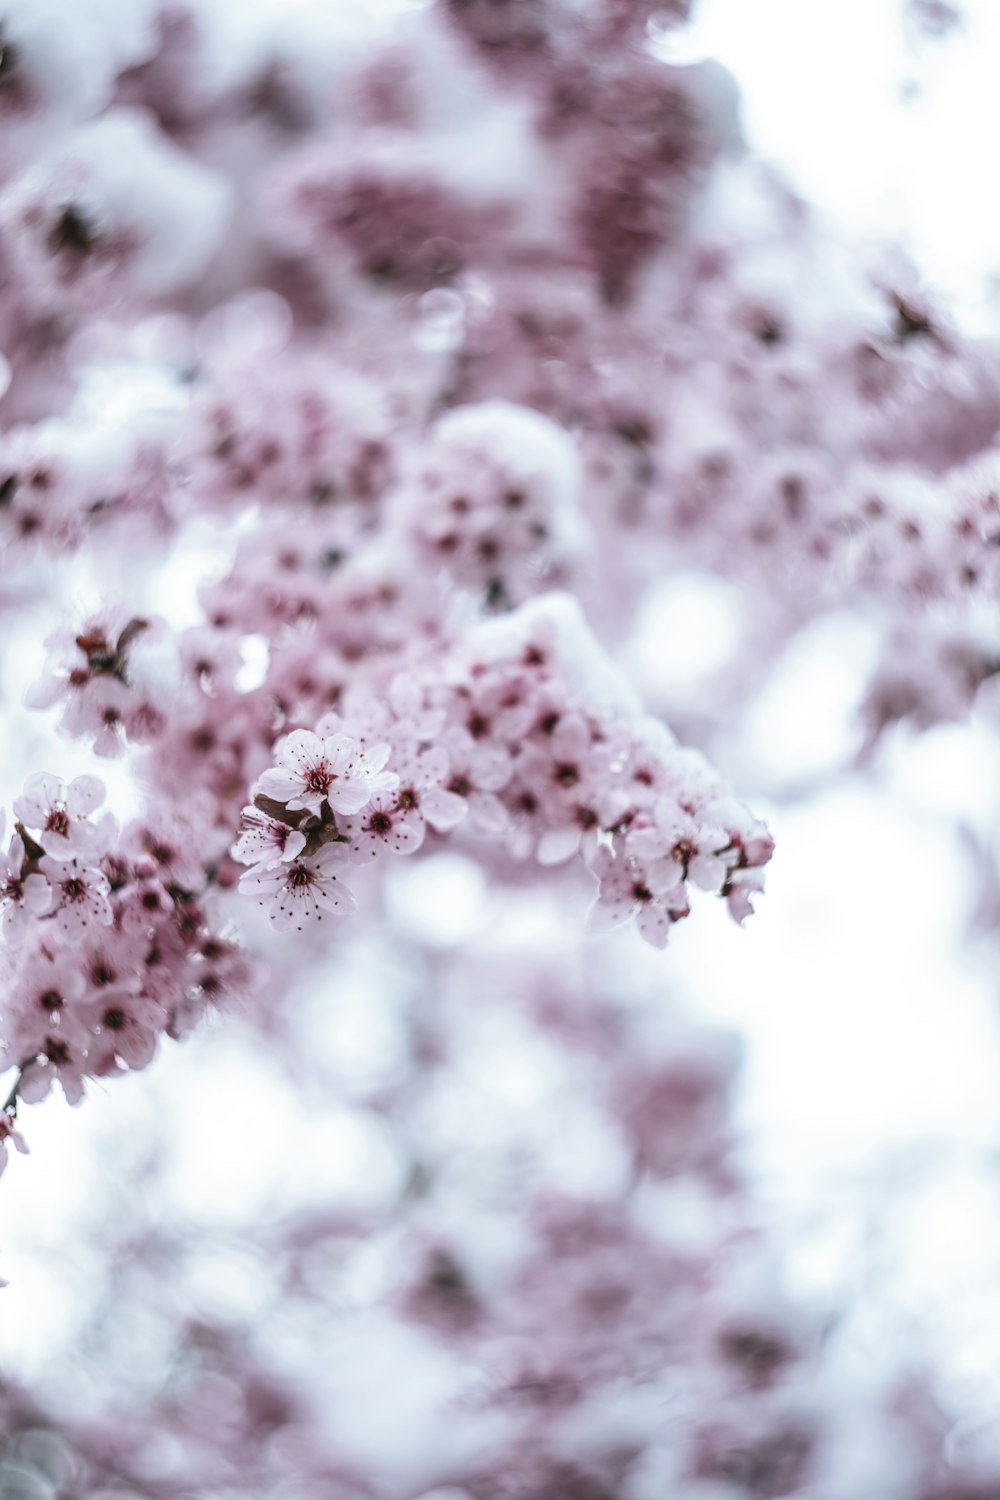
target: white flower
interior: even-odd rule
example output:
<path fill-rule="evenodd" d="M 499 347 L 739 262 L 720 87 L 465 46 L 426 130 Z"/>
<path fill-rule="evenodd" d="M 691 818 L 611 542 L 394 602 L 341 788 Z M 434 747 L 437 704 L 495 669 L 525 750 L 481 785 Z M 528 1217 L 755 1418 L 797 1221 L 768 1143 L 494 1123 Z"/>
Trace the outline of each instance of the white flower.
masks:
<path fill-rule="evenodd" d="M 93 842 L 95 826 L 86 819 L 105 799 L 105 787 L 98 777 L 87 775 L 78 776 L 68 785 L 50 773 L 38 773 L 28 778 L 24 792 L 14 803 L 14 814 L 24 825 L 39 832 L 40 838 L 47 851 L 60 857 L 68 857 L 89 847 Z"/>
<path fill-rule="evenodd" d="M 257 784 L 258 791 L 293 810 L 306 809 L 319 816 L 324 800 L 334 812 L 352 815 L 366 806 L 375 790 L 392 790 L 398 784 L 396 778 L 383 770 L 391 749 L 384 743 L 363 750 L 353 737 L 340 733 L 322 739 L 308 730 L 296 730 L 279 743 L 276 758 L 279 765 L 263 773 Z"/>
<path fill-rule="evenodd" d="M 63 939 L 70 941 L 83 936 L 91 925 L 109 926 L 113 920 L 113 912 L 109 901 L 110 885 L 100 869 L 80 865 L 76 860 L 59 860 L 48 856 L 40 861 L 40 867 L 52 886 L 53 904 L 52 915 Z"/>
<path fill-rule="evenodd" d="M 679 878 L 690 879 L 699 888 L 712 893 L 720 893 L 727 876 L 727 865 L 722 853 L 731 846 L 730 837 L 719 823 L 708 820 L 709 814 L 703 814 L 706 820 L 700 823 L 668 796 L 658 800 L 654 810 L 655 825 L 636 828 L 626 838 L 627 851 L 651 867 L 657 867 L 663 861 L 672 861 L 678 866 Z"/>
<path fill-rule="evenodd" d="M 354 859 L 367 860 L 387 851 L 403 855 L 415 852 L 424 841 L 425 825 L 418 813 L 400 808 L 393 792 L 376 791 L 362 815 L 347 826 L 351 838 L 350 853 Z"/>
<path fill-rule="evenodd" d="M 24 939 L 31 921 L 49 911 L 52 899 L 52 893 L 44 877 L 37 873 L 22 875 L 25 853 L 22 839 L 16 835 L 11 838 L 8 855 L 0 855 L 0 903 L 3 907 L 3 932 L 9 943 L 15 944 Z"/>
<path fill-rule="evenodd" d="M 253 806 L 243 808 L 243 829 L 231 852 L 234 859 L 244 864 L 258 866 L 263 869 L 289 862 L 300 854 L 306 843 L 305 835 L 286 824 L 263 813 Z"/>
<path fill-rule="evenodd" d="M 313 857 L 296 859 L 286 864 L 250 870 L 240 879 L 240 893 L 255 895 L 262 906 L 268 906 L 271 923 L 280 931 L 294 926 L 300 931 L 307 923 L 323 921 L 324 912 L 343 917 L 357 909 L 354 895 L 339 879 L 334 868 L 346 858 L 343 844 L 327 844 Z"/>

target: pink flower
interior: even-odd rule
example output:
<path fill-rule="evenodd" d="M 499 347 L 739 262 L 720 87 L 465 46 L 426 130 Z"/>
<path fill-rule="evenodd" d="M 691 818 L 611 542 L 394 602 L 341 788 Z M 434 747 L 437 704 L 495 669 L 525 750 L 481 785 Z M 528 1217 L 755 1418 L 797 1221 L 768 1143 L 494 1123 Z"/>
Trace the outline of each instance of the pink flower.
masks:
<path fill-rule="evenodd" d="M 72 694 L 68 699 L 61 723 L 71 735 L 82 736 L 93 733 L 95 754 L 106 759 L 115 758 L 122 754 L 126 743 L 126 728 L 133 701 L 128 688 L 119 679 L 109 676 L 99 676 L 92 679 L 85 695 L 81 692 Z"/>
<path fill-rule="evenodd" d="M 381 791 L 374 794 L 368 806 L 345 830 L 351 838 L 350 852 L 353 857 L 366 860 L 386 851 L 404 855 L 415 852 L 423 842 L 425 834 L 424 822 L 417 813 L 401 807 L 394 792 Z"/>
<path fill-rule="evenodd" d="M 3 907 L 3 931 L 9 943 L 15 944 L 22 941 L 33 921 L 48 912 L 52 899 L 52 893 L 44 877 L 36 872 L 24 876 L 25 858 L 24 842 L 19 835 L 14 835 L 10 842 L 8 855 L 0 855 L 0 903 Z"/>
<path fill-rule="evenodd" d="M 79 1017 L 75 1015 L 67 1022 L 54 1027 L 42 1037 L 31 1065 L 23 1071 L 18 1097 L 26 1104 L 37 1103 L 47 1096 L 54 1083 L 58 1082 L 69 1104 L 75 1106 L 82 1100 L 84 1092 L 84 1079 L 88 1070 L 87 1044 L 91 1034 Z"/>
<path fill-rule="evenodd" d="M 27 953 L 7 991 L 1 1066 L 13 1065 L 49 1052 L 60 1056 L 60 1043 L 70 1042 L 83 1054 L 87 1036 L 77 1017 L 78 1002 L 86 989 L 76 951 L 63 948 L 48 949 L 42 945 Z"/>
<path fill-rule="evenodd" d="M 368 802 L 375 791 L 393 789 L 397 784 L 396 778 L 383 770 L 390 753 L 390 746 L 381 743 L 363 751 L 355 739 L 347 734 L 332 735 L 322 740 L 309 730 L 295 730 L 279 743 L 276 758 L 279 765 L 264 772 L 256 785 L 259 792 L 284 804 L 291 810 L 306 809 L 319 816 L 324 801 L 336 812 L 347 814 L 359 812 Z"/>
<path fill-rule="evenodd" d="M 124 847 L 142 852 L 137 864 L 144 875 L 158 877 L 167 888 L 178 886 L 189 891 L 201 890 L 205 879 L 205 865 L 208 861 L 205 829 L 188 810 L 183 817 L 168 807 L 160 808 L 153 806 L 145 811 L 142 818 L 129 825 L 124 832 Z"/>
<path fill-rule="evenodd" d="M 88 817 L 105 799 L 105 787 L 98 777 L 87 775 L 78 776 L 68 785 L 50 773 L 38 773 L 28 778 L 24 792 L 14 803 L 14 812 L 18 819 L 28 827 L 38 831 L 40 840 L 51 854 L 64 858 L 92 847 L 95 826 L 87 821 Z"/>
<path fill-rule="evenodd" d="M 465 816 L 467 809 L 465 801 L 445 786 L 449 771 L 449 758 L 443 749 L 437 746 L 418 751 L 413 745 L 398 752 L 395 758 L 399 774 L 398 804 L 402 808 L 439 832 L 450 830 Z"/>
<path fill-rule="evenodd" d="M 244 808 L 242 813 L 243 829 L 231 852 L 234 858 L 241 863 L 266 868 L 288 862 L 300 854 L 306 843 L 305 835 L 286 824 L 268 816 L 252 805 Z"/>
<path fill-rule="evenodd" d="M 87 1071 L 97 1076 L 113 1072 L 121 1064 L 133 1069 L 145 1068 L 154 1056 L 159 1038 L 168 1024 L 166 1011 L 152 999 L 118 990 L 109 990 L 84 1003 L 94 1038 L 89 1047 Z"/>
<path fill-rule="evenodd" d="M 306 858 L 299 857 L 287 864 L 250 870 L 240 880 L 240 892 L 257 896 L 261 906 L 268 905 L 271 924 L 280 931 L 295 926 L 300 932 L 308 922 L 322 922 L 324 911 L 343 917 L 356 909 L 356 898 L 337 876 L 334 868 L 345 859 L 344 845 L 327 844 L 314 856 Z"/>
<path fill-rule="evenodd" d="M 763 891 L 765 878 L 762 870 L 758 868 L 736 869 L 731 873 L 722 889 L 721 894 L 725 897 L 730 914 L 740 925 L 749 916 L 753 914 L 752 898 Z"/>
<path fill-rule="evenodd" d="M 588 915 L 588 923 L 596 930 L 604 930 L 622 924 L 636 914 L 640 934 L 655 947 L 665 947 L 673 923 L 690 914 L 679 869 L 671 860 L 660 860 L 646 868 L 628 854 L 617 856 L 606 846 L 601 846 L 591 859 L 591 869 L 600 882 L 599 893 Z"/>
<path fill-rule="evenodd" d="M 701 889 L 718 894 L 726 880 L 727 864 L 724 854 L 732 851 L 732 841 L 720 824 L 709 822 L 701 824 L 669 796 L 657 799 L 653 812 L 654 824 L 630 830 L 626 838 L 627 851 L 648 865 L 665 859 L 675 861 L 682 878 L 689 878 Z"/>
<path fill-rule="evenodd" d="M 100 870 L 79 864 L 77 860 L 61 860 L 48 856 L 40 861 L 41 870 L 47 877 L 52 888 L 53 906 L 51 913 L 63 938 L 68 941 L 80 938 L 94 925 L 109 926 L 113 920 L 113 912 L 108 898 L 110 890 L 108 881 Z"/>
<path fill-rule="evenodd" d="M 497 793 L 507 785 L 512 775 L 512 759 L 505 748 L 491 743 L 478 743 L 464 727 L 456 725 L 446 730 L 443 740 L 450 764 L 444 789 L 467 803 L 471 825 L 485 833 L 502 833 L 508 825 L 507 813 Z"/>

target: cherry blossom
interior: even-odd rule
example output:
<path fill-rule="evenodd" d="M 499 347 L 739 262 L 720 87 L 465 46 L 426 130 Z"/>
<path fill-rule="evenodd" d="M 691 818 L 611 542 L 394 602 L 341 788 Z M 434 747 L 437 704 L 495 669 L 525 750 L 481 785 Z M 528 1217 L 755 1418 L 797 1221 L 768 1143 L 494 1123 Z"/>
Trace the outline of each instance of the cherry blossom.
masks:
<path fill-rule="evenodd" d="M 348 814 L 361 811 L 375 791 L 393 788 L 393 775 L 382 770 L 390 754 L 389 745 L 376 745 L 365 751 L 347 735 L 334 735 L 322 740 L 308 730 L 296 730 L 279 745 L 276 752 L 278 766 L 264 773 L 257 785 L 261 793 L 287 805 L 290 810 L 306 809 L 318 814 L 325 801 L 333 811 Z"/>
<path fill-rule="evenodd" d="M 640 864 L 633 856 L 615 857 L 606 846 L 597 849 L 591 860 L 591 868 L 599 881 L 599 892 L 589 912 L 590 925 L 596 930 L 621 924 L 635 914 L 640 932 L 654 947 L 663 947 L 667 942 L 672 924 L 690 914 L 681 871 L 671 859 L 663 858 Z"/>
<path fill-rule="evenodd" d="M 301 831 L 263 813 L 253 805 L 243 808 L 241 834 L 233 848 L 233 856 L 240 862 L 265 868 L 276 864 L 285 863 L 297 857 L 306 845 L 306 836 Z"/>
<path fill-rule="evenodd" d="M 113 1071 L 121 1064 L 133 1069 L 140 1069 L 148 1065 L 155 1053 L 158 1040 L 165 1027 L 166 1013 L 158 1002 L 112 989 L 85 1002 L 83 1014 L 93 1035 L 88 1047 L 88 1071 L 98 1077 Z"/>
<path fill-rule="evenodd" d="M 58 947 L 43 946 L 33 956 L 32 961 L 15 981 L 16 993 L 9 1007 L 0 1041 L 5 1064 L 19 1066 L 29 1059 L 45 1054 L 54 1066 L 60 1047 L 66 1047 L 66 1060 L 69 1060 L 68 1044 L 82 1056 L 86 1045 L 76 1008 L 87 987 L 74 950 Z"/>
<path fill-rule="evenodd" d="M 52 895 L 51 918 L 55 923 L 62 938 L 69 941 L 83 937 L 92 926 L 110 926 L 113 920 L 113 912 L 109 901 L 110 885 L 104 874 L 98 868 L 80 864 L 76 858 L 68 860 L 46 855 L 40 862 L 41 871 L 50 884 Z"/>
<path fill-rule="evenodd" d="M 23 939 L 36 918 L 48 913 L 52 900 L 52 893 L 44 874 L 31 867 L 21 835 L 16 833 L 11 838 L 6 855 L 0 854 L 0 902 L 3 906 L 3 931 L 8 942 L 17 943 Z"/>
<path fill-rule="evenodd" d="M 443 789 L 453 797 L 460 798 L 467 804 L 470 824 L 487 833 L 500 833 L 507 827 L 507 814 L 499 794 L 510 779 L 514 764 L 508 751 L 500 746 L 479 744 L 463 726 L 451 724 L 442 737 L 442 747 L 447 756 L 448 770 Z M 448 826 L 441 823 L 439 809 L 437 826 Z"/>
<path fill-rule="evenodd" d="M 837 233 L 744 140 L 734 80 L 713 60 L 690 61 L 687 0 L 433 0 L 417 7 L 8 0 L 0 30 L 0 606 L 7 628 L 8 756 L 13 837 L 0 860 L 1 1171 L 28 1107 L 59 1091 L 74 1106 L 130 1071 L 155 1120 L 148 1152 L 114 1112 L 100 1183 L 57 1198 L 85 1270 L 21 1323 L 39 1343 L 0 1380 L 3 1479 L 24 1493 L 333 1496 L 349 1500 L 760 1500 L 769 1496 L 974 1500 L 1000 1493 L 1000 1458 L 935 1347 L 866 1284 L 897 1183 L 881 1197 L 845 1291 L 814 1307 L 800 1273 L 837 1252 L 848 1192 L 821 1255 L 771 1222 L 731 1108 L 741 1044 L 677 1012 L 699 976 L 667 942 L 676 924 L 725 910 L 742 925 L 762 891 L 775 843 L 757 811 L 766 795 L 779 828 L 790 811 L 747 744 L 775 740 L 769 693 L 816 629 L 841 630 L 858 711 L 850 768 L 874 795 L 891 752 L 941 725 L 994 737 L 1000 664 L 1000 340 L 986 324 L 972 332 L 902 252 Z M 262 1070 L 238 1136 L 250 1183 L 183 1218 L 176 1159 L 222 1161 L 230 1055 Z M 733 933 L 734 1013 L 762 979 L 760 946 Z M 962 33 L 957 6 L 905 0 L 912 35 Z M 304 1166 L 311 1140 L 335 1140 L 336 1172 Z M 997 843 L 989 820 L 969 835 L 984 852 Z M 47 1290 L 47 1250 L 24 1283 Z M 796 875 L 808 895 L 823 848 Z M 192 1069 L 158 1064 L 176 1042 Z M 464 879 L 469 903 L 435 895 Z"/>
<path fill-rule="evenodd" d="M 83 854 L 92 843 L 95 835 L 89 816 L 103 801 L 106 795 L 104 785 L 98 778 L 88 775 L 76 777 L 68 785 L 49 773 L 38 773 L 27 780 L 23 794 L 13 802 L 15 816 L 38 833 L 53 855 L 62 849 L 68 855 Z"/>
<path fill-rule="evenodd" d="M 422 844 L 424 837 L 424 826 L 415 810 L 401 806 L 396 791 L 380 791 L 374 793 L 365 810 L 343 825 L 343 830 L 350 841 L 350 854 L 365 861 L 385 850 L 404 855 L 414 853 Z"/>
<path fill-rule="evenodd" d="M 399 779 L 397 797 L 400 806 L 418 826 L 425 824 L 438 831 L 446 832 L 459 824 L 465 816 L 467 808 L 461 794 L 448 784 L 450 773 L 450 756 L 443 744 L 425 746 L 419 749 L 405 743 L 394 759 Z"/>
<path fill-rule="evenodd" d="M 355 897 L 336 873 L 345 858 L 343 847 L 327 844 L 311 857 L 298 857 L 283 865 L 249 869 L 241 878 L 239 890 L 256 898 L 262 907 L 266 905 L 271 923 L 278 931 L 293 927 L 300 931 L 308 924 L 322 922 L 324 913 L 342 916 L 350 914 L 356 907 Z"/>
<path fill-rule="evenodd" d="M 714 827 L 699 826 L 693 816 L 670 797 L 659 799 L 653 807 L 653 825 L 643 827 L 634 822 L 627 833 L 625 843 L 629 853 L 654 868 L 659 868 L 660 862 L 669 859 L 676 863 L 683 878 L 690 878 L 700 889 L 717 893 L 725 882 L 727 874 L 726 855 L 730 848 L 729 837 L 720 823 Z"/>

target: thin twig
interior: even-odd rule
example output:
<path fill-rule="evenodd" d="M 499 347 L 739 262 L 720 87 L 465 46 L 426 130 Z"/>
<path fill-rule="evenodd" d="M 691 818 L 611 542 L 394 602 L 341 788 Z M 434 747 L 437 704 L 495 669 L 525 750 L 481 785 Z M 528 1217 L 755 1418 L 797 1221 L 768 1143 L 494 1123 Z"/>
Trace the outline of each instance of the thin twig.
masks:
<path fill-rule="evenodd" d="M 15 1118 L 16 1114 L 20 1088 L 23 1080 L 25 1070 L 23 1064 L 18 1071 L 12 1087 L 0 1110 L 11 1118 Z"/>

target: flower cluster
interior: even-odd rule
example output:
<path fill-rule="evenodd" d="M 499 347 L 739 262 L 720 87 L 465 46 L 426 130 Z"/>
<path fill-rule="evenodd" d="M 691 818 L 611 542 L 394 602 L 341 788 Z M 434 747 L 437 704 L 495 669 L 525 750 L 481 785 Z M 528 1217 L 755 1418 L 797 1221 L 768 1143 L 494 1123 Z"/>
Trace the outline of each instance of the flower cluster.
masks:
<path fill-rule="evenodd" d="M 277 298 L 236 300 L 207 341 L 209 348 L 204 383 L 185 434 L 184 473 L 191 476 L 185 497 L 188 509 L 228 511 L 252 503 L 310 508 L 354 522 L 346 533 L 352 537 L 370 527 L 393 470 L 392 432 L 384 390 L 375 381 L 328 358 L 292 353 L 286 346 L 287 307 Z M 244 328 L 242 347 L 232 325 Z M 264 341 L 264 354 L 255 347 Z"/>
<path fill-rule="evenodd" d="M 504 243 L 505 205 L 477 184 L 457 178 L 448 169 L 448 157 L 438 159 L 404 132 L 385 131 L 376 144 L 350 149 L 309 148 L 303 160 L 292 160 L 283 176 L 272 231 L 284 247 L 307 252 L 313 259 L 344 260 L 350 269 L 378 285 L 408 290 L 424 290 L 453 280 L 470 261 L 481 259 L 484 245 Z"/>
<path fill-rule="evenodd" d="M 724 69 L 671 47 L 690 0 L 433 0 L 422 5 L 220 4 L 218 0 L 4 0 L 0 38 L 0 611 L 9 630 L 2 693 L 47 634 L 48 662 L 26 699 L 132 783 L 138 815 L 117 820 L 93 774 L 30 777 L 1 852 L 0 1167 L 23 1145 L 18 1105 L 143 1067 L 216 1003 L 240 996 L 274 1086 L 307 1112 L 285 1135 L 255 1093 L 238 1148 L 261 1192 L 251 1235 L 205 1246 L 172 1224 L 106 1214 L 109 1294 L 95 1390 L 67 1358 L 53 1399 L 0 1379 L 0 1491 L 359 1500 L 805 1500 L 978 1500 L 999 1493 L 1000 1461 L 976 1455 L 972 1417 L 951 1430 L 933 1379 L 908 1368 L 903 1340 L 869 1373 L 870 1327 L 787 1299 L 742 1168 L 728 1102 L 740 1050 L 732 1037 L 673 1023 L 658 963 L 617 965 L 613 942 L 580 942 L 580 930 L 634 926 L 658 949 L 704 891 L 742 922 L 761 888 L 773 841 L 701 753 L 740 769 L 730 730 L 789 641 L 823 614 L 849 609 L 875 637 L 875 671 L 858 686 L 871 741 L 901 717 L 920 727 L 960 717 L 1000 667 L 1000 340 L 966 335 L 903 260 L 842 246 L 741 143 L 734 86 Z M 693 570 L 735 600 L 732 653 L 683 721 L 658 679 L 639 698 L 628 681 L 647 607 Z M 440 951 L 403 900 L 447 849 L 486 873 L 491 900 L 474 942 Z M 358 1155 L 364 1207 L 345 1206 L 304 1143 L 327 1113 Z M 280 983 L 260 986 L 254 902 L 279 931 Z M 911 27 L 954 29 L 957 4 L 906 0 Z M 651 642 L 656 662 L 701 646 L 696 620 Z M 77 618 L 70 603 L 112 576 L 125 597 Z M 150 1331 L 141 1381 L 117 1363 L 137 1327 Z M 342 1043 L 356 992 L 379 1036 Z M 333 927 L 337 982 L 308 985 Z M 189 1123 L 175 1107 L 160 1152 L 166 1162 Z M 110 1176 L 130 1192 L 129 1141 Z M 655 975 L 655 994 L 628 989 L 639 971 Z M 548 913 L 544 963 L 529 947 Z"/>
<path fill-rule="evenodd" d="M 0 538 L 20 555 L 36 553 L 42 548 L 56 555 L 80 548 L 91 533 L 111 523 L 122 535 L 131 531 L 135 537 L 162 534 L 170 529 L 164 431 L 162 423 L 137 421 L 127 432 L 111 423 L 58 420 L 16 427 L 0 435 Z"/>
<path fill-rule="evenodd" d="M 287 736 L 277 747 L 277 766 L 266 771 L 256 784 L 256 806 L 244 810 L 244 830 L 232 853 L 252 867 L 240 880 L 241 892 L 257 895 L 262 905 L 269 902 L 271 922 L 280 929 L 294 924 L 300 931 L 308 920 L 322 921 L 324 912 L 344 916 L 355 908 L 354 896 L 338 876 L 344 851 L 337 819 L 366 813 L 363 827 L 401 852 L 408 848 L 401 828 L 394 831 L 391 813 L 381 813 L 381 797 L 391 797 L 398 787 L 398 777 L 383 770 L 391 748 L 385 743 L 365 750 L 358 741 L 342 732 L 321 736 L 301 729 Z"/>
<path fill-rule="evenodd" d="M 353 909 L 353 898 L 343 885 L 344 860 L 413 853 L 424 841 L 428 827 L 441 834 L 466 823 L 470 836 L 500 841 L 513 856 L 551 867 L 581 855 L 600 884 L 591 917 L 596 926 L 614 926 L 636 916 L 643 938 L 662 948 L 674 923 L 689 914 L 689 885 L 725 897 L 738 920 L 747 914 L 773 847 L 768 832 L 733 799 L 699 755 L 679 748 L 661 724 L 644 717 L 567 597 L 547 595 L 493 623 L 473 627 L 451 656 L 390 683 L 386 703 L 354 695 L 339 712 L 323 716 L 315 731 L 295 730 L 278 743 L 277 764 L 259 778 L 233 855 L 251 866 L 239 887 L 269 905 L 275 926 L 297 925 Z"/>
<path fill-rule="evenodd" d="M 454 409 L 439 420 L 418 453 L 415 476 L 397 499 L 402 527 L 412 536 L 417 553 L 431 565 L 444 566 L 452 579 L 484 595 L 492 608 L 506 608 L 544 587 L 564 582 L 568 563 L 584 549 L 585 534 L 580 511 L 581 464 L 566 432 L 533 411 L 508 402 L 494 401 Z"/>
<path fill-rule="evenodd" d="M 213 928 L 204 841 L 193 825 L 157 814 L 120 828 L 112 814 L 100 811 L 106 792 L 98 778 L 85 774 L 66 784 L 46 772 L 32 776 L 14 805 L 16 831 L 0 861 L 0 902 L 3 908 L 6 998 L 0 1030 L 0 1065 L 19 1069 L 14 1099 L 39 1100 L 57 1080 L 71 1103 L 81 1099 L 84 1079 L 147 1066 L 161 1035 L 184 1036 L 205 1007 L 248 985 L 250 966 L 239 946 Z"/>

